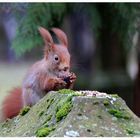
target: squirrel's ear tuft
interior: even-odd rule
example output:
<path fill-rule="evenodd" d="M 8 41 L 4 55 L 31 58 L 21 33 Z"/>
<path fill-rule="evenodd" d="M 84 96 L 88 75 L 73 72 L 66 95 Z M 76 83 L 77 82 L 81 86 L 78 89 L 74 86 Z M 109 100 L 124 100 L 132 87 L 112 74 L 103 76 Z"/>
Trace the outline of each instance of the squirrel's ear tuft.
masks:
<path fill-rule="evenodd" d="M 53 44 L 53 40 L 51 36 L 51 35 L 48 30 L 42 27 L 38 27 L 38 29 L 45 43 L 45 44 L 49 46 Z"/>
<path fill-rule="evenodd" d="M 51 30 L 55 33 L 62 44 L 67 47 L 68 46 L 68 42 L 66 34 L 61 30 L 57 28 L 52 28 Z"/>

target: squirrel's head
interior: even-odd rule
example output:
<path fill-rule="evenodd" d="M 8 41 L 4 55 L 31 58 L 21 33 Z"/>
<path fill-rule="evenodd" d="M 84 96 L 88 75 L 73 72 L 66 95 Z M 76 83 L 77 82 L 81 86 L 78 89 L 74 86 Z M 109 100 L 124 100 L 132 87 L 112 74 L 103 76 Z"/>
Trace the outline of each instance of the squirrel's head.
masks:
<path fill-rule="evenodd" d="M 57 28 L 52 28 L 52 30 L 56 35 L 58 38 L 60 42 L 60 44 L 56 44 L 54 43 L 51 35 L 48 30 L 42 27 L 39 27 L 39 31 L 44 41 L 45 45 L 44 54 L 44 58 L 47 63 L 47 64 L 49 67 L 50 72 L 52 72 L 58 76 L 63 77 L 67 76 L 69 74 L 70 68 L 70 55 L 68 51 L 68 43 L 66 34 L 61 30 Z"/>

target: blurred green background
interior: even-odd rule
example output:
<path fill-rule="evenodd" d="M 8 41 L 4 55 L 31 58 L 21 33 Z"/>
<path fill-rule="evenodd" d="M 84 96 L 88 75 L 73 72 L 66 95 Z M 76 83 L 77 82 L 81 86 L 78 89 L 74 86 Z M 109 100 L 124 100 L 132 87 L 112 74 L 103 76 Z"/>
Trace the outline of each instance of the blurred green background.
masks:
<path fill-rule="evenodd" d="M 123 98 L 131 109 L 139 116 L 140 116 L 140 64 L 140 51 L 139 47 L 140 41 L 140 3 L 0 3 L 0 103 L 11 88 L 22 84 L 22 80 L 28 68 L 35 62 L 43 57 L 43 41 L 38 32 L 38 27 L 41 26 L 50 29 L 53 27 L 59 27 L 67 34 L 69 42 L 69 48 L 72 58 L 71 62 L 72 70 L 77 74 L 77 80 L 74 89 L 77 90 L 97 90 L 111 94 L 117 94 Z M 54 34 L 51 35 L 55 38 Z"/>

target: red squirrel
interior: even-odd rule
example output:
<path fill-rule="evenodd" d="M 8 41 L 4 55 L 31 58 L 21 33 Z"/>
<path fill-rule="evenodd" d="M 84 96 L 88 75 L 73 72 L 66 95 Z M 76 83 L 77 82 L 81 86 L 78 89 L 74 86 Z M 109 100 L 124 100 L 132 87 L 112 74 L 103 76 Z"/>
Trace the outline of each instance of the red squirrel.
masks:
<path fill-rule="evenodd" d="M 39 27 L 39 31 L 43 39 L 45 44 L 44 55 L 43 59 L 37 62 L 30 68 L 25 77 L 23 81 L 22 88 L 17 88 L 13 89 L 3 102 L 2 107 L 2 113 L 0 117 L 0 121 L 6 120 L 7 118 L 11 118 L 19 114 L 20 109 L 24 107 L 25 106 L 31 106 L 37 103 L 41 98 L 45 96 L 48 91 L 61 89 L 64 88 L 72 88 L 74 83 L 76 79 L 76 75 L 74 73 L 70 72 L 70 55 L 68 51 L 68 42 L 66 34 L 61 30 L 57 28 L 52 28 L 52 30 L 56 35 L 58 38 L 60 42 L 60 44 L 55 44 L 48 30 L 42 27 Z"/>

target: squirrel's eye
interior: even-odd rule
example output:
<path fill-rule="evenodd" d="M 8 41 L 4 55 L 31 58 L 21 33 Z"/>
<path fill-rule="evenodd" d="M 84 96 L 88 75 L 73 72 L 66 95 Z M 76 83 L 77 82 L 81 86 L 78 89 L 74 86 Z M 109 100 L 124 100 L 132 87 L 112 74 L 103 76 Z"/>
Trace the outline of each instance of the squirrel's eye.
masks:
<path fill-rule="evenodd" d="M 56 54 L 54 58 L 56 60 L 54 61 L 59 61 L 59 58 Z"/>

